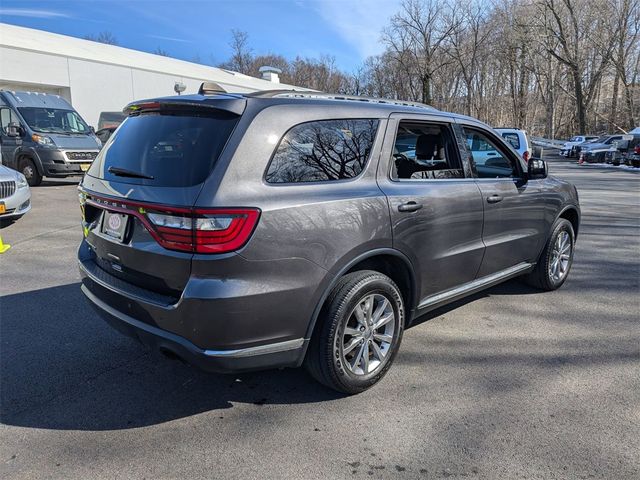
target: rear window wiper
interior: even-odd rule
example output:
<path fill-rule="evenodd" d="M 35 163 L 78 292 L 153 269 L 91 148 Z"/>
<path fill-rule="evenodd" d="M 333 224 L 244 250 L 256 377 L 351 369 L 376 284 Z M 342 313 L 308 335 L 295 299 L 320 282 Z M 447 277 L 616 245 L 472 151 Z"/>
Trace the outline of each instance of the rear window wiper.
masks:
<path fill-rule="evenodd" d="M 114 175 L 119 176 L 136 178 L 140 178 L 153 180 L 154 178 L 153 176 L 119 167 L 110 166 L 108 169 L 108 172 Z"/>

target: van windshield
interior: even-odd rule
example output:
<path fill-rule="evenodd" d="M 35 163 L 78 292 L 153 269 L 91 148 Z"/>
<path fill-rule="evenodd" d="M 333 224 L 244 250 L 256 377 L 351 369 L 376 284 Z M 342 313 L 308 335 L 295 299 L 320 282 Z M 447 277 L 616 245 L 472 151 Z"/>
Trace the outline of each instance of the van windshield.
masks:
<path fill-rule="evenodd" d="M 88 134 L 90 129 L 81 117 L 74 110 L 36 107 L 21 107 L 17 109 L 32 130 L 43 133 L 82 134 Z"/>
<path fill-rule="evenodd" d="M 92 164 L 87 174 L 94 177 L 121 183 L 129 183 L 163 187 L 186 187 L 201 183 L 207 178 L 233 130 L 239 117 L 224 111 L 207 112 L 201 115 L 198 111 L 180 112 L 145 113 L 127 118 L 109 139 Z M 136 176 L 124 174 L 121 171 L 136 172 Z"/>

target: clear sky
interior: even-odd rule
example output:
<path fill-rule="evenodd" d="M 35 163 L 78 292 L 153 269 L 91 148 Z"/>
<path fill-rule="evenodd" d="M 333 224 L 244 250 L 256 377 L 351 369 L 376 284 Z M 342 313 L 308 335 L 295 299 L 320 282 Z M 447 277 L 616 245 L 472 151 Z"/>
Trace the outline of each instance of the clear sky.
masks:
<path fill-rule="evenodd" d="M 277 53 L 289 58 L 297 56 L 317 57 L 324 53 L 334 56 L 339 67 L 351 72 L 368 56 L 382 52 L 379 33 L 398 8 L 400 0 L 109 0 L 51 0 L 31 1 L 0 0 L 0 21 L 4 22 L 79 37 L 109 30 L 116 38 L 120 46 L 151 52 L 160 48 L 174 57 L 186 60 L 197 58 L 204 63 L 214 64 L 225 60 L 230 54 L 229 44 L 232 28 L 249 33 L 249 43 L 256 54 Z"/>

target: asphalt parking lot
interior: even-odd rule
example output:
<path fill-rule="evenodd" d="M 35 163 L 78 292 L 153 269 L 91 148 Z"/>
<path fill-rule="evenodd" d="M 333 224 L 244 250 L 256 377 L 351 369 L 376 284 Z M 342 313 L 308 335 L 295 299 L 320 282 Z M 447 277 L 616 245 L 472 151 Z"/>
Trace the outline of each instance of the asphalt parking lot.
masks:
<path fill-rule="evenodd" d="M 397 362 L 382 383 L 361 395 L 346 398 L 318 385 L 301 370 L 268 371 L 237 376 L 210 375 L 141 349 L 137 343 L 114 332 L 92 313 L 80 293 L 75 254 L 81 235 L 75 181 L 52 181 L 33 189 L 33 212 L 0 232 L 12 248 L 0 257 L 0 478 L 213 478 L 218 479 L 439 478 L 640 479 L 640 172 L 587 166 L 557 160 L 550 162 L 550 172 L 577 184 L 584 213 L 573 268 L 565 287 L 553 293 L 540 293 L 514 280 L 428 315 L 406 332 Z"/>

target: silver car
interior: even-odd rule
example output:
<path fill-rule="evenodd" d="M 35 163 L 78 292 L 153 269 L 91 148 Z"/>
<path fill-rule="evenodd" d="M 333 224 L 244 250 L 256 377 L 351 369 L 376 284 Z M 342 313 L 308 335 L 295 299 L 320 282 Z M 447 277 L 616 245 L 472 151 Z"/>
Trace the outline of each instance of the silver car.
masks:
<path fill-rule="evenodd" d="M 4 166 L 0 165 L 0 220 L 15 220 L 21 217 L 31 209 L 31 193 L 26 179 L 23 174 Z"/>

